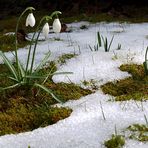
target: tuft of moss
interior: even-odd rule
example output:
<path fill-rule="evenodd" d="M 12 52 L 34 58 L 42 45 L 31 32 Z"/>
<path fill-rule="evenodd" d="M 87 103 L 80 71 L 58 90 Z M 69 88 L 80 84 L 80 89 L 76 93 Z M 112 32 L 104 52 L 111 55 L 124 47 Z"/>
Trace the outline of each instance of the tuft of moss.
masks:
<path fill-rule="evenodd" d="M 113 134 L 111 138 L 111 139 L 108 140 L 104 142 L 105 147 L 110 148 L 122 148 L 124 145 L 125 144 L 125 140 L 123 136 L 121 135 L 115 135 Z"/>
<path fill-rule="evenodd" d="M 63 55 L 59 57 L 58 62 L 61 66 L 62 65 L 66 63 L 66 60 L 70 59 L 76 56 L 76 54 L 72 54 L 68 53 L 70 54 L 63 54 Z"/>
<path fill-rule="evenodd" d="M 85 96 L 92 93 L 92 91 L 87 89 L 84 89 L 77 85 L 73 83 L 68 83 L 70 84 L 65 83 L 61 82 L 63 83 L 56 83 L 58 84 L 50 83 L 46 83 L 46 87 L 51 88 L 49 89 L 53 90 L 54 93 L 65 102 L 69 100 L 76 100 L 83 96 Z"/>
<path fill-rule="evenodd" d="M 30 104 L 24 103 L 23 98 L 19 98 L 15 99 L 12 98 L 11 102 L 10 100 L 9 103 L 9 108 L 4 112 L 0 112 L 0 135 L 16 133 L 28 131 L 30 131 L 39 127 L 44 127 L 55 123 L 58 121 L 66 118 L 71 114 L 72 110 L 68 108 L 66 108 L 60 107 L 62 108 L 54 107 L 50 107 L 48 104 L 44 103 L 43 103 L 39 105 L 34 105 L 34 106 Z"/>
<path fill-rule="evenodd" d="M 131 74 L 131 77 L 120 80 L 118 80 L 114 82 L 109 82 L 101 86 L 102 91 L 106 94 L 109 94 L 116 97 L 115 100 L 118 101 L 123 101 L 132 99 L 135 100 L 140 100 L 138 101 L 144 100 L 148 100 L 148 76 L 145 75 L 143 65 L 130 64 L 132 65 L 125 64 L 120 66 L 119 69 L 123 71 L 126 71 Z"/>
<path fill-rule="evenodd" d="M 35 129 L 39 127 L 43 127 L 48 125 L 53 124 L 60 120 L 67 118 L 71 114 L 72 110 L 69 108 L 60 107 L 62 108 L 54 107 L 51 106 L 57 103 L 50 95 L 41 90 L 34 88 L 35 89 L 28 87 L 20 87 L 13 89 L 7 90 L 4 92 L 0 92 L 0 135 L 4 135 L 6 134 L 23 132 L 28 131 Z M 72 83 L 68 84 L 64 83 L 59 83 L 55 84 L 52 80 L 52 75 L 50 75 L 47 80 L 44 84 L 46 87 L 51 89 L 55 95 L 62 99 L 64 101 L 79 99 L 81 97 L 89 94 L 92 93 L 90 90 L 84 89 L 79 86 Z M 2 64 L 0 66 L 0 71 L 4 74 L 0 76 L 0 87 L 3 87 L 8 86 L 13 84 L 13 80 L 12 82 L 5 76 L 9 74 L 9 70 Z M 50 73 L 54 73 L 57 69 L 55 62 L 51 61 L 51 62 L 39 71 L 39 75 L 43 76 L 44 75 L 50 72 Z M 44 81 L 42 80 L 38 80 L 42 83 Z"/>
<path fill-rule="evenodd" d="M 139 141 L 146 142 L 148 142 L 148 125 L 140 124 L 135 124 L 131 125 L 126 129 L 130 131 L 130 135 L 129 138 L 131 139 L 135 139 Z"/>
<path fill-rule="evenodd" d="M 82 84 L 86 87 L 92 90 L 98 90 L 98 88 L 97 81 L 93 79 L 90 79 L 90 81 L 85 81 L 87 80 L 82 81 Z"/>
<path fill-rule="evenodd" d="M 0 35 L 0 50 L 4 52 L 13 51 L 15 50 L 15 35 Z M 29 44 L 30 44 L 30 41 L 22 41 L 18 44 L 18 48 L 20 48 L 24 47 Z"/>
<path fill-rule="evenodd" d="M 122 65 L 118 68 L 122 71 L 125 71 L 132 75 L 132 78 L 136 80 L 141 80 L 145 78 L 146 77 L 145 72 L 143 66 L 144 65 L 130 64 L 125 64 L 123 65 Z"/>

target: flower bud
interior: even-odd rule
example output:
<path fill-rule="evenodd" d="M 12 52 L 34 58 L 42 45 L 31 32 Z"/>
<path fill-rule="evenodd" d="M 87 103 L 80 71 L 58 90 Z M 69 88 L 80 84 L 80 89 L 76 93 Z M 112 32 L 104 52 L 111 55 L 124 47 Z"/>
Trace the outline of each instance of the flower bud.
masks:
<path fill-rule="evenodd" d="M 29 13 L 26 19 L 26 26 L 30 25 L 32 28 L 35 24 L 35 18 L 33 14 L 34 13 Z"/>
<path fill-rule="evenodd" d="M 53 30 L 55 33 L 59 33 L 61 30 L 61 24 L 59 19 L 57 18 L 56 18 L 53 23 Z"/>
<path fill-rule="evenodd" d="M 48 37 L 49 29 L 49 25 L 50 24 L 46 23 L 45 24 L 43 27 L 42 32 L 46 40 Z"/>

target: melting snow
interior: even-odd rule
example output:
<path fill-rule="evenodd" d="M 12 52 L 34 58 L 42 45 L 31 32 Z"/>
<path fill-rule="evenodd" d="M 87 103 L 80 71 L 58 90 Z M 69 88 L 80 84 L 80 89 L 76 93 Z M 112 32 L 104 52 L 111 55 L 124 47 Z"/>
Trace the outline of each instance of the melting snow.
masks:
<path fill-rule="evenodd" d="M 40 41 L 37 48 L 36 59 L 36 64 L 38 64 L 46 53 L 50 50 L 52 54 L 50 60 L 58 59 L 59 56 L 65 53 L 75 53 L 79 55 L 72 59 L 68 60 L 66 64 L 58 67 L 58 71 L 69 71 L 74 73 L 71 75 L 57 75 L 52 78 L 56 82 L 64 82 L 68 83 L 70 81 L 74 83 L 82 85 L 82 81 L 87 80 L 96 79 L 98 87 L 106 82 L 124 78 L 130 75 L 126 72 L 122 72 L 117 68 L 124 63 L 143 63 L 145 50 L 148 43 L 147 35 L 148 25 L 147 23 L 135 24 L 131 24 L 125 23 L 121 24 L 117 23 L 106 23 L 104 22 L 95 24 L 91 24 L 87 22 L 82 22 L 78 23 L 73 23 L 68 25 L 73 31 L 69 33 L 62 33 L 59 35 L 49 34 L 49 41 Z M 33 148 L 102 148 L 104 141 L 111 137 L 114 132 L 116 126 L 119 133 L 131 124 L 136 123 L 145 123 L 144 114 L 148 116 L 148 102 L 144 102 L 142 107 L 140 102 L 135 103 L 134 101 L 118 102 L 107 101 L 113 97 L 103 94 L 100 89 L 93 94 L 83 97 L 79 100 L 73 101 L 69 101 L 61 106 L 67 106 L 73 109 L 71 116 L 53 125 L 48 126 L 44 128 L 39 128 L 29 132 L 12 135 L 0 136 L 0 148 L 27 148 L 29 145 Z M 93 52 L 89 50 L 89 45 L 92 47 L 97 44 L 97 31 L 100 31 L 100 35 L 107 36 L 109 41 L 114 34 L 113 43 L 111 47 L 111 51 L 106 53 L 102 46 L 99 51 Z M 143 143 L 132 140 L 126 140 L 125 148 L 148 148 L 148 143 Z M 19 49 L 18 54 L 22 63 L 26 64 L 27 48 Z M 100 101 L 101 101 L 106 120 L 103 119 L 102 113 L 100 105 Z M 6 53 L 6 56 L 13 60 L 13 56 L 11 52 Z M 85 25 L 89 28 L 85 30 L 79 29 L 81 25 Z M 116 50 L 119 43 L 121 46 L 121 50 Z M 57 37 L 61 39 L 60 41 L 53 41 Z M 44 39 L 41 35 L 40 40 Z M 138 103 L 139 109 L 137 106 Z"/>

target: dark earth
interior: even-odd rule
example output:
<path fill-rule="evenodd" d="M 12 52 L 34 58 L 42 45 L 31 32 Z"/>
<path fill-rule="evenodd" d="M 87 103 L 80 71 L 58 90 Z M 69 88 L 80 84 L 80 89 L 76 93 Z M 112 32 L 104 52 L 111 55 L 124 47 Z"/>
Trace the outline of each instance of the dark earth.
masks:
<path fill-rule="evenodd" d="M 139 14 L 140 13 L 146 17 L 148 17 L 148 0 L 66 0 L 68 1 L 62 0 L 0 0 L 0 10 L 1 12 L 0 19 L 4 19 L 8 16 L 13 15 L 20 14 L 25 7 L 31 6 L 35 7 L 38 10 L 47 10 L 49 11 L 58 10 L 66 13 L 66 11 L 68 15 L 79 14 L 85 13 L 86 14 L 102 13 L 107 13 L 111 15 L 122 15 L 126 17 L 133 17 L 135 14 L 136 16 L 135 11 Z M 139 9 L 143 9 L 141 13 Z"/>

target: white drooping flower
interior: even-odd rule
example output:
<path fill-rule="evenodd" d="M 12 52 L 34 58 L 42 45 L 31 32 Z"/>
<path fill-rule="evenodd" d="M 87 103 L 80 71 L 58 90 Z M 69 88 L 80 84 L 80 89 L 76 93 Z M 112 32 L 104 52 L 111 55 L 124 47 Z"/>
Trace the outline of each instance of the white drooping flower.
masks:
<path fill-rule="evenodd" d="M 45 24 L 43 27 L 42 32 L 46 39 L 48 38 L 49 29 L 49 25 L 50 24 L 46 23 Z"/>
<path fill-rule="evenodd" d="M 59 19 L 57 18 L 56 18 L 53 23 L 53 30 L 55 33 L 59 33 L 61 30 L 61 24 Z"/>
<path fill-rule="evenodd" d="M 26 26 L 30 25 L 32 28 L 35 24 L 35 18 L 33 14 L 34 13 L 29 13 L 26 19 Z"/>

